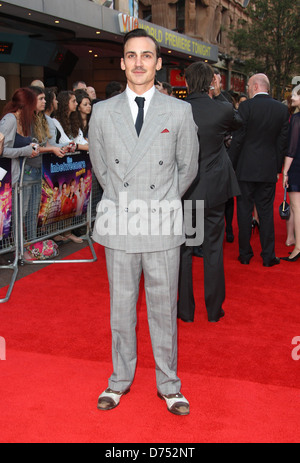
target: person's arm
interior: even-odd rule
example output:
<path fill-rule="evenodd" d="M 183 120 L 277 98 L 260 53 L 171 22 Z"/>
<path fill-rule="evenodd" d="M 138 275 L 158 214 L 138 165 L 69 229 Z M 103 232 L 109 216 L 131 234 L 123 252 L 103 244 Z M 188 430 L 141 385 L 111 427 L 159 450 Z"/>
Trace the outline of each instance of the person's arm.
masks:
<path fill-rule="evenodd" d="M 288 172 L 289 170 L 294 158 L 295 158 L 299 141 L 300 133 L 300 118 L 291 117 L 290 126 L 290 132 L 289 143 L 287 153 L 284 160 L 283 173 L 283 186 L 284 188 L 288 186 L 288 179 L 289 181 Z"/>
<path fill-rule="evenodd" d="M 47 122 L 49 130 L 50 136 L 48 140 L 49 145 L 53 146 L 57 146 L 61 148 L 67 146 L 68 146 L 68 142 L 62 143 L 56 143 L 57 133 L 57 129 L 53 120 L 54 119 L 47 115 L 45 115 Z"/>
<path fill-rule="evenodd" d="M 57 146 L 51 146 L 47 141 L 47 145 L 44 147 L 40 146 L 39 150 L 40 152 L 40 154 L 47 153 L 52 153 L 56 155 L 57 157 L 61 158 L 65 156 L 65 151 L 61 148 Z"/>
<path fill-rule="evenodd" d="M 89 146 L 88 141 L 84 138 L 83 133 L 81 129 L 79 129 L 79 132 L 77 137 L 73 139 L 76 144 L 76 149 L 74 150 L 87 151 L 89 150 Z"/>
<path fill-rule="evenodd" d="M 248 105 L 248 101 L 246 101 L 241 103 L 239 107 L 238 113 L 242 121 L 242 126 L 232 134 L 232 139 L 228 153 L 230 159 L 231 159 L 233 167 L 236 171 L 239 156 L 241 152 L 246 136 L 247 130 L 247 123 L 249 111 Z"/>
<path fill-rule="evenodd" d="M 184 111 L 180 128 L 177 135 L 176 152 L 176 158 L 179 176 L 179 195 L 182 197 L 189 187 L 196 176 L 198 171 L 199 143 L 197 133 L 198 129 L 194 121 L 191 104 L 187 103 Z"/>
<path fill-rule="evenodd" d="M 4 136 L 1 132 L 0 135 L 0 156 L 1 156 L 3 151 L 4 145 Z"/>
<path fill-rule="evenodd" d="M 98 181 L 103 189 L 104 190 L 106 185 L 107 171 L 107 166 L 105 156 L 105 148 L 103 136 L 99 119 L 102 111 L 101 102 L 94 107 L 91 118 L 89 124 L 89 153 L 93 168 L 93 170 L 96 176 Z"/>
<path fill-rule="evenodd" d="M 39 153 L 39 149 L 34 149 L 33 144 L 28 144 L 27 146 L 15 148 L 14 143 L 16 135 L 17 127 L 17 123 L 15 118 L 12 114 L 8 114 L 4 116 L 0 122 L 0 131 L 4 136 L 4 143 L 2 155 L 4 157 L 15 159 L 19 157 L 36 157 Z"/>
<path fill-rule="evenodd" d="M 288 172 L 289 170 L 293 160 L 293 158 L 291 157 L 286 156 L 284 161 L 283 174 L 282 180 L 283 182 L 283 188 L 287 187 L 289 186 L 288 179 L 289 181 Z"/>

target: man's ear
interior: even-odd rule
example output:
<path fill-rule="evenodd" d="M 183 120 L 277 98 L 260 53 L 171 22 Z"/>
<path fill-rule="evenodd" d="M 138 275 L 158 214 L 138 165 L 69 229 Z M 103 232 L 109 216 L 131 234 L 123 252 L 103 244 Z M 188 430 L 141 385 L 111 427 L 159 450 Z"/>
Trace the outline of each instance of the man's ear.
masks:
<path fill-rule="evenodd" d="M 158 58 L 156 65 L 156 71 L 157 71 L 161 70 L 162 66 L 162 58 Z"/>
<path fill-rule="evenodd" d="M 120 66 L 123 71 L 125 71 L 125 65 L 124 60 L 122 57 L 120 61 Z"/>

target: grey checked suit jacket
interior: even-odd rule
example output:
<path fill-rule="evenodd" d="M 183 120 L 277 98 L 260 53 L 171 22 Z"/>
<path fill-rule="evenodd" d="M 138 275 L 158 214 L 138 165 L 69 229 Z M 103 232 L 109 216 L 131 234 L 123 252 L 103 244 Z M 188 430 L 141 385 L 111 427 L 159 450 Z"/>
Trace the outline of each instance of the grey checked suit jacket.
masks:
<path fill-rule="evenodd" d="M 197 174 L 199 145 L 197 135 L 197 128 L 194 122 L 190 104 L 160 93 L 156 89 L 149 106 L 139 138 L 136 132 L 128 101 L 126 92 L 94 105 L 89 127 L 89 146 L 91 162 L 96 176 L 104 191 L 101 201 L 98 205 L 93 237 L 95 241 L 109 248 L 124 250 L 128 252 L 150 252 L 170 249 L 183 243 L 185 239 L 183 227 L 179 232 L 175 222 L 182 213 L 181 198 Z"/>

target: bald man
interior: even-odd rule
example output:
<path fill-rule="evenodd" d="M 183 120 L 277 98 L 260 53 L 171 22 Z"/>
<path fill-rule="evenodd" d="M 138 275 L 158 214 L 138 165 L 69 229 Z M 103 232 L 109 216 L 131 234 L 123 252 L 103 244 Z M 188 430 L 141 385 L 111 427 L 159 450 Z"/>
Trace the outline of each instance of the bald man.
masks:
<path fill-rule="evenodd" d="M 286 151 L 289 114 L 286 106 L 269 95 L 270 85 L 268 77 L 264 74 L 255 74 L 248 81 L 248 93 L 249 99 L 241 103 L 238 111 L 244 122 L 243 127 L 234 133 L 229 152 L 240 186 L 241 196 L 237 198 L 237 214 L 239 230 L 239 260 L 241 264 L 249 264 L 253 255 L 253 251 L 250 242 L 252 227 L 252 213 L 255 204 L 258 212 L 262 262 L 265 267 L 273 267 L 281 262 L 275 254 L 275 242 L 273 212 L 273 207 L 276 185 Z"/>
<path fill-rule="evenodd" d="M 44 83 L 40 80 L 33 80 L 30 85 L 30 86 L 34 86 L 42 88 L 45 88 Z"/>

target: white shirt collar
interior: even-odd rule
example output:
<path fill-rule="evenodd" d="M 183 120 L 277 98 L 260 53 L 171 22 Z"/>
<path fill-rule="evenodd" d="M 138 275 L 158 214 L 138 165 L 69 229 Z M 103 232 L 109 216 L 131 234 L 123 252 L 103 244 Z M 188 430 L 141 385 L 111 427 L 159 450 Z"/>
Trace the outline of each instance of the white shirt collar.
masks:
<path fill-rule="evenodd" d="M 253 97 L 255 97 L 257 95 L 269 95 L 269 93 L 265 92 L 260 92 L 256 93 Z"/>
<path fill-rule="evenodd" d="M 154 84 L 153 87 L 148 90 L 148 91 L 141 95 L 138 95 L 130 89 L 128 85 L 127 84 L 126 91 L 132 115 L 134 122 L 135 122 L 137 115 L 138 111 L 138 107 L 135 101 L 136 96 L 143 97 L 145 98 L 144 111 L 144 119 L 145 117 L 151 100 L 155 92 L 155 88 Z"/>

